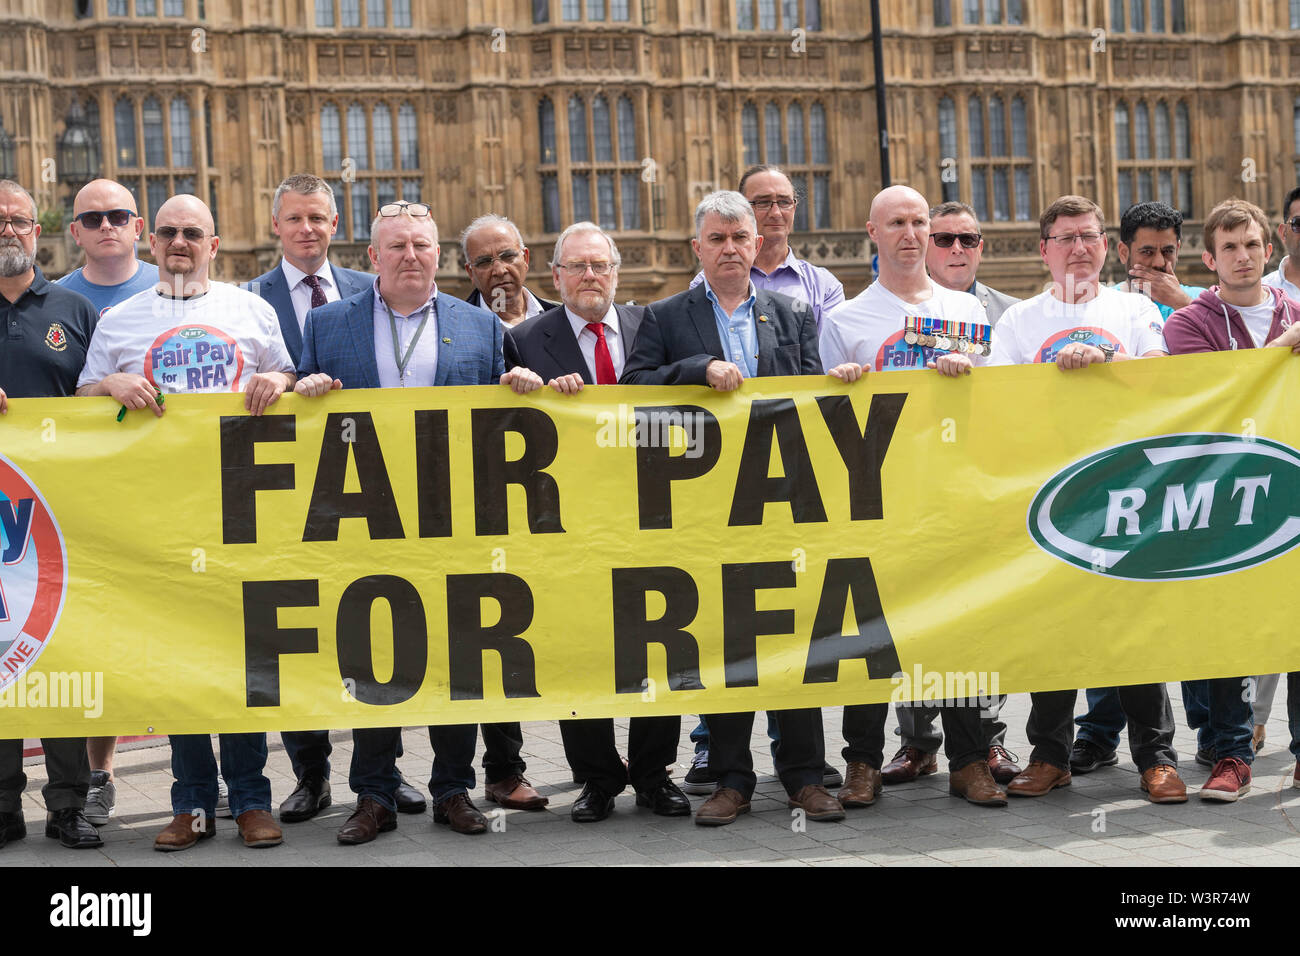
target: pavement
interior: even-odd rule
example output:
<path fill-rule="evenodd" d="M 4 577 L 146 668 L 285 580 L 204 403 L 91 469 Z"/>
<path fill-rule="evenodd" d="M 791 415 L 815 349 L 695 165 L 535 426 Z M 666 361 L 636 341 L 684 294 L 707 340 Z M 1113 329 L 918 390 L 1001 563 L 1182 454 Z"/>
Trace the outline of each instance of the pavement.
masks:
<path fill-rule="evenodd" d="M 849 810 L 843 823 L 801 822 L 793 817 L 772 767 L 762 716 L 755 720 L 753 751 L 759 780 L 751 814 L 724 828 L 698 827 L 688 818 L 662 818 L 636 807 L 630 789 L 618 798 L 616 812 L 602 823 L 579 825 L 569 820 L 569 808 L 581 789 L 571 782 L 556 722 L 524 723 L 524 751 L 530 780 L 551 802 L 544 812 L 500 811 L 483 799 L 481 771 L 474 803 L 493 818 L 490 832 L 473 838 L 434 824 L 431 813 L 398 816 L 398 829 L 360 847 L 339 846 L 334 835 L 353 808 L 345 777 L 352 745 L 349 732 L 333 732 L 333 806 L 308 822 L 284 825 L 285 843 L 273 849 L 245 849 L 232 819 L 219 820 L 217 836 L 185 852 L 162 854 L 151 849 L 154 836 L 170 819 L 170 752 L 165 742 L 120 753 L 117 759 L 117 814 L 102 830 L 103 848 L 73 852 L 42 836 L 44 764 L 32 761 L 24 804 L 29 836 L 0 850 L 0 867 L 457 866 L 678 865 L 1218 867 L 1295 866 L 1300 860 L 1300 791 L 1289 786 L 1296 763 L 1287 749 L 1286 682 L 1282 680 L 1267 729 L 1267 745 L 1255 759 L 1252 790 L 1234 804 L 1204 802 L 1195 794 L 1209 772 L 1193 762 L 1194 738 L 1184 725 L 1178 685 L 1169 685 L 1179 729 L 1176 740 L 1190 799 L 1183 805 L 1151 805 L 1140 792 L 1138 773 L 1123 746 L 1119 765 L 1074 777 L 1073 785 L 1037 799 L 1013 799 L 1006 809 L 979 808 L 948 795 L 946 769 L 911 784 L 888 787 L 873 807 Z M 421 728 L 407 728 L 400 768 L 412 783 L 424 779 L 433 761 L 428 738 Z M 1002 713 L 1009 727 L 1007 747 L 1029 760 L 1024 728 L 1029 709 L 1029 695 L 1013 695 Z M 271 735 L 268 769 L 277 806 L 295 783 L 277 733 Z M 828 758 L 841 769 L 840 707 L 824 710 Z M 680 784 L 692 757 L 686 736 L 694 722 L 686 716 L 675 779 Z M 617 720 L 615 734 L 625 753 L 627 720 Z M 891 716 L 885 759 L 898 749 Z M 690 798 L 697 809 L 705 797 Z"/>

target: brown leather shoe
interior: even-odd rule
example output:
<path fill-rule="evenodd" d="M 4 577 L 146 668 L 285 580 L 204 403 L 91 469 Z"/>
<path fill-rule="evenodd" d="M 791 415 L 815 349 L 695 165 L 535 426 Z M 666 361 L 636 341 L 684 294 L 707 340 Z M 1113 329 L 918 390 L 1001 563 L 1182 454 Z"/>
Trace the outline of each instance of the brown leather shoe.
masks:
<path fill-rule="evenodd" d="M 487 801 L 496 803 L 505 808 L 531 811 L 544 809 L 548 804 L 548 798 L 541 795 L 522 775 L 513 775 L 501 781 L 485 784 L 485 794 Z"/>
<path fill-rule="evenodd" d="M 986 762 L 977 760 L 950 774 L 949 789 L 951 795 L 965 798 L 969 802 L 976 805 L 999 807 L 1007 805 L 1007 793 L 997 786 Z"/>
<path fill-rule="evenodd" d="M 1006 784 L 1021 773 L 1021 768 L 1013 759 L 1012 755 L 1003 747 L 997 745 L 990 747 L 987 760 L 987 765 L 994 780 L 999 784 Z"/>
<path fill-rule="evenodd" d="M 882 768 L 880 776 L 884 783 L 893 784 L 910 782 L 921 776 L 932 774 L 937 771 L 937 759 L 935 754 L 927 754 L 914 747 L 902 747 L 891 761 Z"/>
<path fill-rule="evenodd" d="M 339 843 L 347 845 L 359 845 L 373 841 L 379 833 L 393 831 L 397 826 L 395 813 L 370 797 L 362 797 L 358 802 L 355 810 L 338 832 L 337 839 Z"/>
<path fill-rule="evenodd" d="M 837 793 L 838 801 L 845 808 L 869 806 L 875 802 L 882 788 L 882 772 L 863 762 L 849 762 L 846 767 L 845 782 Z"/>
<path fill-rule="evenodd" d="M 1151 803 L 1183 803 L 1187 801 L 1186 787 L 1174 767 L 1167 765 L 1157 765 L 1144 772 L 1141 777 L 1141 790 L 1147 793 Z"/>
<path fill-rule="evenodd" d="M 240 835 L 249 848 L 260 848 L 281 845 L 283 838 L 282 831 L 268 810 L 255 809 L 246 811 L 238 816 L 236 820 Z"/>
<path fill-rule="evenodd" d="M 1007 787 L 1007 794 L 1023 797 L 1035 797 L 1045 795 L 1053 789 L 1070 785 L 1072 778 L 1070 772 L 1040 761 L 1031 760 L 1027 768 L 1012 780 Z"/>
<path fill-rule="evenodd" d="M 1266 726 L 1262 724 L 1256 724 L 1253 726 L 1252 739 L 1252 748 L 1254 753 L 1258 753 L 1262 751 L 1266 741 Z"/>
<path fill-rule="evenodd" d="M 434 807 L 434 823 L 449 825 L 454 832 L 470 835 L 485 833 L 488 828 L 487 819 L 474 805 L 466 793 L 460 793 L 447 798 Z"/>
<path fill-rule="evenodd" d="M 819 822 L 832 822 L 844 819 L 845 815 L 843 805 L 821 785 L 807 785 L 788 799 L 789 808 L 803 810 L 807 819 Z"/>
<path fill-rule="evenodd" d="M 177 814 L 169 824 L 156 837 L 154 847 L 157 851 L 168 852 L 188 849 L 201 840 L 210 838 L 215 835 L 215 825 L 211 819 L 204 820 L 202 828 L 198 826 L 198 817 L 192 814 Z"/>
<path fill-rule="evenodd" d="M 729 824 L 735 821 L 739 814 L 750 812 L 751 804 L 739 791 L 729 787 L 719 787 L 697 811 L 695 817 L 695 824 L 706 826 L 719 826 Z"/>

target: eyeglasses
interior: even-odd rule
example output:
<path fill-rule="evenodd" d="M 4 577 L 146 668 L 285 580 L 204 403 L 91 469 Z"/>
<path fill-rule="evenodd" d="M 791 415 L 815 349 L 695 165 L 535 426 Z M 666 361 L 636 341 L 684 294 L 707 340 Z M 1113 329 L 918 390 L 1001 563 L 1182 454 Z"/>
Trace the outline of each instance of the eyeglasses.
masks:
<path fill-rule="evenodd" d="M 137 214 L 127 209 L 120 208 L 106 211 L 86 211 L 74 217 L 85 228 L 95 230 L 100 228 L 105 217 L 111 226 L 118 228 L 125 226 Z"/>
<path fill-rule="evenodd" d="M 0 233 L 3 233 L 5 227 L 11 227 L 15 235 L 26 235 L 31 233 L 35 225 L 34 220 L 26 218 L 13 218 L 9 219 L 0 219 Z"/>
<path fill-rule="evenodd" d="M 930 234 L 931 240 L 940 248 L 951 248 L 955 241 L 959 241 L 962 248 L 967 249 L 975 249 L 982 240 L 982 235 L 978 233 L 961 233 L 939 232 Z"/>
<path fill-rule="evenodd" d="M 1047 236 L 1046 239 L 1053 241 L 1059 246 L 1063 247 L 1072 246 L 1076 241 L 1081 240 L 1087 245 L 1091 245 L 1095 244 L 1104 238 L 1104 234 L 1097 232 L 1083 232 L 1076 234 L 1071 234 L 1055 236 Z"/>
<path fill-rule="evenodd" d="M 381 217 L 394 217 L 405 214 L 413 218 L 431 217 L 431 209 L 429 205 L 419 202 L 398 201 L 382 205 L 378 211 Z"/>
<path fill-rule="evenodd" d="M 797 204 L 797 198 L 790 198 L 782 197 L 775 199 L 764 199 L 751 201 L 751 206 L 758 212 L 763 213 L 769 211 L 774 204 L 782 211 L 787 211 L 792 208 Z"/>
<path fill-rule="evenodd" d="M 207 237 L 203 230 L 197 227 L 186 227 L 182 229 L 172 226 L 162 226 L 156 228 L 154 232 L 155 237 L 165 243 L 169 243 L 175 239 L 179 233 L 186 242 L 197 243 Z"/>
<path fill-rule="evenodd" d="M 610 273 L 616 267 L 612 262 L 604 261 L 596 262 L 570 262 L 562 263 L 561 267 L 570 275 L 576 277 L 584 276 L 589 267 L 596 276 L 603 276 Z"/>
<path fill-rule="evenodd" d="M 476 270 L 481 270 L 489 268 L 497 261 L 507 266 L 512 265 L 523 256 L 523 251 L 514 249 L 507 249 L 494 256 L 481 256 L 471 261 L 471 266 Z"/>

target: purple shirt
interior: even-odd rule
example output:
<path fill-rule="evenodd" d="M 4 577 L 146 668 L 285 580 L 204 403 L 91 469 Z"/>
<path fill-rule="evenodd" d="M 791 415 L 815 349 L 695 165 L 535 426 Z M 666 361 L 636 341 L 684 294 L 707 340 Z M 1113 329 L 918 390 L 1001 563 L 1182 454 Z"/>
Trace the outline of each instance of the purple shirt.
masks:
<path fill-rule="evenodd" d="M 826 269 L 795 257 L 791 248 L 782 263 L 768 275 L 755 266 L 751 268 L 751 280 L 755 288 L 785 295 L 812 308 L 817 328 L 821 328 L 823 316 L 845 299 L 842 284 Z M 692 288 L 702 282 L 705 276 L 698 272 L 690 284 Z"/>

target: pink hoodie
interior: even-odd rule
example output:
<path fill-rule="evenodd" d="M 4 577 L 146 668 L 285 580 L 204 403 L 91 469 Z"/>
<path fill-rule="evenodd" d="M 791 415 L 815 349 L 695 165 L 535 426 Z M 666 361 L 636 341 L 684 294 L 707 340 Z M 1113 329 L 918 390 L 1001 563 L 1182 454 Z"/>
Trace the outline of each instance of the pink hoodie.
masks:
<path fill-rule="evenodd" d="M 1213 286 L 1188 305 L 1174 312 L 1164 323 L 1164 339 L 1170 354 L 1181 354 L 1254 348 L 1254 341 L 1237 309 L 1223 302 L 1217 294 L 1218 286 Z M 1287 297 L 1281 290 L 1270 286 L 1264 286 L 1274 297 L 1273 318 L 1266 341 L 1272 341 L 1295 322 L 1300 322 L 1300 303 Z"/>

